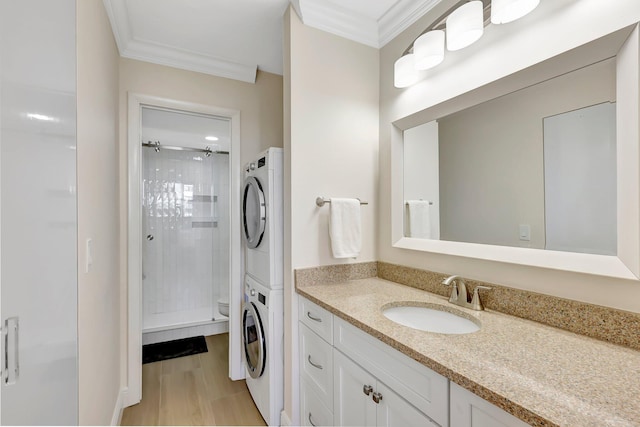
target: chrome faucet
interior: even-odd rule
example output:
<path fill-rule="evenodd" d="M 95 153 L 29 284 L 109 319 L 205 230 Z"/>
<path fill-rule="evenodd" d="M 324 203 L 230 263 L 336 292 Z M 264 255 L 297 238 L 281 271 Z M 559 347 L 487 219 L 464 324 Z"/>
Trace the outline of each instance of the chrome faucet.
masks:
<path fill-rule="evenodd" d="M 478 291 L 481 289 L 490 290 L 490 287 L 478 285 L 474 288 L 473 296 L 470 302 L 466 284 L 463 278 L 457 275 L 453 275 L 443 280 L 441 284 L 448 286 L 452 286 L 452 291 L 449 300 L 450 303 L 475 310 L 480 311 L 485 309 L 481 302 Z"/>

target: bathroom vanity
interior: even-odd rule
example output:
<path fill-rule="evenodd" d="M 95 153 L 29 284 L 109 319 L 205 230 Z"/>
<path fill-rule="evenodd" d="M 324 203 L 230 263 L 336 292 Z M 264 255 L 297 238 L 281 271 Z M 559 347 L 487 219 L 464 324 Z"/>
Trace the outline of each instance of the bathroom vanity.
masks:
<path fill-rule="evenodd" d="M 378 278 L 368 278 L 340 283 L 299 286 L 300 402 L 301 423 L 305 425 L 416 425 L 456 427 L 550 425 L 595 426 L 640 426 L 640 402 L 624 397 L 640 395 L 640 352 L 490 310 L 478 311 L 454 307 L 481 325 L 477 332 L 455 335 L 425 332 L 395 323 L 382 315 L 385 307 L 422 304 L 447 310 L 451 305 L 445 297 Z"/>

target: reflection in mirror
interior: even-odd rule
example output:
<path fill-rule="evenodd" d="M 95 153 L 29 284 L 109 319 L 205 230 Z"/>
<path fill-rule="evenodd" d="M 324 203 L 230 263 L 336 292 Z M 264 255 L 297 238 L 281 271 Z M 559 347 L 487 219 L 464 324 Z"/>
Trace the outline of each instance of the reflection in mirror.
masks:
<path fill-rule="evenodd" d="M 609 255 L 616 255 L 616 80 L 615 59 L 608 59 L 404 131 L 404 235 L 408 237 Z"/>

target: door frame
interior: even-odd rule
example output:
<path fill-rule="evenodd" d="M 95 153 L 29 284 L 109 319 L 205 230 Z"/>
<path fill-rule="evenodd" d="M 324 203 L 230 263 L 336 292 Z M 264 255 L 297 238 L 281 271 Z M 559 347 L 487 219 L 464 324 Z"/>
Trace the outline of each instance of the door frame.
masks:
<path fill-rule="evenodd" d="M 230 187 L 230 244 L 229 311 L 229 377 L 234 380 L 245 378 L 241 349 L 241 301 L 243 288 L 242 281 L 242 256 L 240 234 L 240 201 L 241 183 L 240 142 L 240 111 L 216 106 L 199 104 L 129 92 L 128 97 L 127 164 L 127 302 L 127 367 L 126 384 L 124 392 L 124 406 L 130 406 L 140 402 L 142 394 L 142 249 L 141 188 L 141 161 L 142 157 L 141 134 L 141 110 L 143 106 L 156 107 L 224 117 L 231 120 L 231 145 L 229 155 Z"/>

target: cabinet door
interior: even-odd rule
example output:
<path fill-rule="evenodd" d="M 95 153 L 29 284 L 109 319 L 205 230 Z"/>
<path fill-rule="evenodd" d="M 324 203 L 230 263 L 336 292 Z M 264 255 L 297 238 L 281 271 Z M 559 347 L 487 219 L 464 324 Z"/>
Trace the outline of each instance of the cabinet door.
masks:
<path fill-rule="evenodd" d="M 1 383 L 0 425 L 73 425 L 78 423 L 77 302 L 76 101 L 76 0 L 1 0 L 0 5 L 0 181 L 1 290 L 1 327 L 4 335 L 0 342 L 3 372 Z"/>
<path fill-rule="evenodd" d="M 315 386 L 306 382 L 303 377 L 301 380 L 301 389 L 300 393 L 301 405 L 300 424 L 303 426 L 328 426 L 333 424 L 333 413 L 323 404 L 321 399 Z"/>
<path fill-rule="evenodd" d="M 527 427 L 528 424 L 488 402 L 471 392 L 452 382 L 450 390 L 451 394 L 451 427 Z"/>
<path fill-rule="evenodd" d="M 399 426 L 408 427 L 412 426 L 429 427 L 440 427 L 436 423 L 405 400 L 381 382 L 378 382 L 375 391 L 381 396 L 377 408 L 377 427 L 392 427 Z"/>
<path fill-rule="evenodd" d="M 375 390 L 376 384 L 376 379 L 370 374 L 348 358 L 338 351 L 334 350 L 334 425 L 339 426 L 376 426 L 376 406 L 372 399 L 372 395 Z M 367 387 L 371 387 L 367 395 Z"/>

